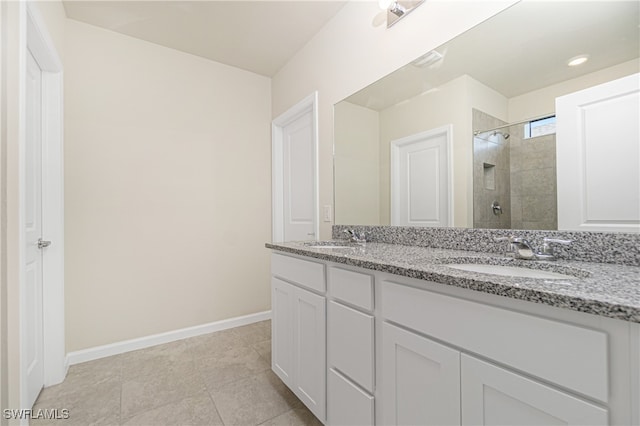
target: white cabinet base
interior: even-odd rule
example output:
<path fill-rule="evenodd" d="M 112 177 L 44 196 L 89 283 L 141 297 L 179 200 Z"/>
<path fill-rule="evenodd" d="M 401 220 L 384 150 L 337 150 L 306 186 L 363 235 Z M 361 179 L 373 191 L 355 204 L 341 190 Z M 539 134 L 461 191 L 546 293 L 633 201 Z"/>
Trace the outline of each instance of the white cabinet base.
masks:
<path fill-rule="evenodd" d="M 384 417 L 382 423 L 386 425 L 460 425 L 460 387 L 459 352 L 423 337 L 384 322 L 382 329 L 383 361 L 383 379 L 382 400 Z"/>
<path fill-rule="evenodd" d="M 298 397 L 318 419 L 324 422 L 326 411 L 326 314 L 325 298 L 316 294 L 273 277 L 272 282 L 272 302 L 273 306 L 272 329 L 272 369 L 280 378 Z"/>
<path fill-rule="evenodd" d="M 352 383 L 346 378 L 331 368 L 328 373 L 328 403 L 327 424 L 344 426 L 351 425 L 358 426 L 374 424 L 374 398 Z"/>
<path fill-rule="evenodd" d="M 538 425 L 608 425 L 608 413 L 605 409 L 522 376 L 464 354 L 461 357 L 462 397 L 462 424 L 487 426 L 492 425 L 509 425 L 513 426 Z"/>

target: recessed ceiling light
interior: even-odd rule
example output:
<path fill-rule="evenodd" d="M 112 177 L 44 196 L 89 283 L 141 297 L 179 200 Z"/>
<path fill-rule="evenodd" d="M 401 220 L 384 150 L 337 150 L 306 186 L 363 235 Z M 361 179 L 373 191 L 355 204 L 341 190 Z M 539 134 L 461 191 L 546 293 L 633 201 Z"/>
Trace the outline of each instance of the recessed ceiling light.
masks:
<path fill-rule="evenodd" d="M 567 63 L 568 66 L 577 66 L 583 64 L 588 61 L 589 57 L 589 55 L 580 55 L 570 59 Z"/>

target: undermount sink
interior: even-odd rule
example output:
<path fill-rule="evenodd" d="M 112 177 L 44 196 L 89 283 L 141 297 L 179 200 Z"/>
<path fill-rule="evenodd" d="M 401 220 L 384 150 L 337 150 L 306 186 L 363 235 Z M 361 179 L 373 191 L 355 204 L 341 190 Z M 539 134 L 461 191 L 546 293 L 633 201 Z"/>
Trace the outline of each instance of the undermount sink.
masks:
<path fill-rule="evenodd" d="M 466 263 L 468 264 L 450 264 L 444 265 L 450 268 L 466 271 L 487 274 L 515 277 L 558 280 L 561 279 L 575 279 L 575 276 L 558 273 L 544 270 L 532 269 L 523 267 L 499 265 Z"/>
<path fill-rule="evenodd" d="M 304 244 L 306 247 L 316 249 L 351 249 L 355 248 L 362 247 L 362 244 L 354 243 L 347 241 L 311 241 Z"/>
<path fill-rule="evenodd" d="M 354 246 L 350 246 L 332 245 L 309 245 L 306 247 L 316 249 L 350 249 L 355 248 Z"/>

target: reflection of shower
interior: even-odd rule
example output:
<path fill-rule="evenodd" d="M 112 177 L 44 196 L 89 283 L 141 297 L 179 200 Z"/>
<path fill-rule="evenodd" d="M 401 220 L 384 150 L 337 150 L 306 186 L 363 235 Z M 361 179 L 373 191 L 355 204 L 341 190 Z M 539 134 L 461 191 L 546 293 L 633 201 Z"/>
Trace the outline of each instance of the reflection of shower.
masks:
<path fill-rule="evenodd" d="M 498 134 L 503 136 L 503 137 L 506 141 L 510 136 L 510 134 L 505 132 L 497 131 L 493 131 L 492 136 L 494 136 Z"/>
<path fill-rule="evenodd" d="M 504 139 L 505 140 L 509 139 L 510 135 L 508 132 L 500 131 L 496 129 L 497 130 L 476 131 L 474 132 L 474 136 L 485 138 L 491 136 L 501 135 Z"/>

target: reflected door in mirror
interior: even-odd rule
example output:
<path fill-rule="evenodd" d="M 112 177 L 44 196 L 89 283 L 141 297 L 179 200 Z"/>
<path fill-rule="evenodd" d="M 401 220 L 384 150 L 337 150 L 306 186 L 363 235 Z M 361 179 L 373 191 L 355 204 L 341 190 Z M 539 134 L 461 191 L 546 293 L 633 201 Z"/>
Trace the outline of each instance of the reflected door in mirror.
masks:
<path fill-rule="evenodd" d="M 397 226 L 450 226 L 451 222 L 450 194 L 451 190 L 450 179 L 451 126 L 449 125 L 410 136 L 391 142 L 391 224 Z"/>

